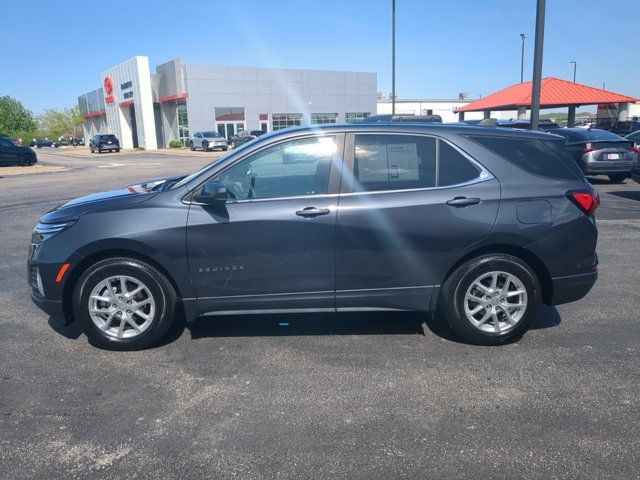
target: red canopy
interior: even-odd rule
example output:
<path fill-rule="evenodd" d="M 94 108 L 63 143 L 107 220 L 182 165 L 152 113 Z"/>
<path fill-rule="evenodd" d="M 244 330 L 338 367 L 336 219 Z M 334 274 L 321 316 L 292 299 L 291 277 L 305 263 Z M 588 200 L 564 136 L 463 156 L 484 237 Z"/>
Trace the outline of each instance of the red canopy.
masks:
<path fill-rule="evenodd" d="M 552 108 L 596 104 L 631 103 L 638 101 L 638 99 L 624 95 L 560 79 L 552 77 L 542 78 L 540 108 Z M 532 81 L 513 85 L 455 110 L 455 112 L 463 112 L 493 110 L 514 110 L 520 107 L 531 107 L 531 99 Z"/>

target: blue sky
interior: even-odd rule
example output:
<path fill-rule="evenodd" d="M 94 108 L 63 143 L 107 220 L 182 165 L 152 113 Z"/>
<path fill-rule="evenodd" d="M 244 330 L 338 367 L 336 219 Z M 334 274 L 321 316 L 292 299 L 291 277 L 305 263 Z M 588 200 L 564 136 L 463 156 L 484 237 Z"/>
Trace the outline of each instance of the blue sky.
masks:
<path fill-rule="evenodd" d="M 149 0 L 57 1 L 6 2 L 2 7 L 0 95 L 14 95 L 37 114 L 47 107 L 57 108 L 76 104 L 77 95 L 100 86 L 100 72 L 135 55 L 149 55 L 152 67 L 181 55 L 190 63 L 367 71 L 378 72 L 378 90 L 391 91 L 390 58 L 390 0 L 211 0 L 202 2 Z M 536 0 L 397 0 L 397 90 L 400 98 L 455 98 L 460 91 L 470 92 L 471 97 L 484 96 L 520 80 L 520 32 L 526 33 L 525 79 L 531 77 Z M 543 76 L 572 77 L 571 59 L 578 62 L 577 81 L 615 91 L 640 97 L 640 52 L 638 48 L 638 22 L 640 18 L 640 0 L 547 0 L 547 19 Z"/>

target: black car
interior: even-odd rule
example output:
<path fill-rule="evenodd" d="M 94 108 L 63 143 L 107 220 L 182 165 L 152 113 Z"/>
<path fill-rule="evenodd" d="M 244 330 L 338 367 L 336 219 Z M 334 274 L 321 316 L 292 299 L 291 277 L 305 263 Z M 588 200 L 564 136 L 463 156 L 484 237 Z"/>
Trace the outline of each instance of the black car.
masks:
<path fill-rule="evenodd" d="M 562 138 L 539 132 L 517 132 L 507 129 L 442 125 L 394 124 L 327 124 L 280 130 L 256 139 L 190 176 L 149 182 L 72 200 L 42 216 L 33 232 L 28 263 L 29 286 L 34 303 L 54 317 L 77 322 L 95 346 L 117 349 L 148 348 L 166 334 L 179 310 L 187 321 L 218 315 L 301 312 L 402 311 L 436 312 L 467 342 L 495 345 L 519 338 L 535 320 L 541 303 L 555 305 L 578 300 L 588 293 L 597 278 L 595 211 L 600 201 L 597 193 L 565 150 Z"/>
<path fill-rule="evenodd" d="M 0 165 L 6 166 L 7 165 L 11 165 L 30 166 L 37 163 L 37 157 L 35 152 L 30 148 L 16 145 L 12 139 L 8 138 L 0 137 Z"/>
<path fill-rule="evenodd" d="M 267 132 L 260 130 L 242 130 L 239 134 L 235 135 L 231 138 L 230 144 L 233 149 L 240 146 L 265 134 Z"/>
<path fill-rule="evenodd" d="M 38 148 L 48 147 L 57 148 L 60 146 L 59 143 L 48 139 L 36 139 L 29 144 L 33 148 Z"/>
<path fill-rule="evenodd" d="M 105 151 L 111 151 L 120 152 L 120 144 L 118 139 L 112 134 L 98 134 L 91 138 L 89 144 L 90 149 L 91 153 L 97 152 L 99 154 Z"/>
<path fill-rule="evenodd" d="M 630 120 L 632 121 L 619 121 L 614 124 L 610 131 L 619 135 L 624 136 L 640 130 L 640 121 L 636 121 Z"/>
<path fill-rule="evenodd" d="M 631 166 L 637 156 L 633 141 L 621 137 L 609 131 L 596 129 L 570 128 L 562 128 L 552 132 L 566 139 L 566 148 L 585 175 L 607 175 L 612 182 L 623 182 L 631 173 Z"/>
<path fill-rule="evenodd" d="M 374 123 L 378 122 L 385 123 L 393 122 L 410 123 L 442 123 L 442 119 L 440 115 L 403 115 L 382 114 L 378 115 L 372 115 L 365 118 L 360 123 Z"/>

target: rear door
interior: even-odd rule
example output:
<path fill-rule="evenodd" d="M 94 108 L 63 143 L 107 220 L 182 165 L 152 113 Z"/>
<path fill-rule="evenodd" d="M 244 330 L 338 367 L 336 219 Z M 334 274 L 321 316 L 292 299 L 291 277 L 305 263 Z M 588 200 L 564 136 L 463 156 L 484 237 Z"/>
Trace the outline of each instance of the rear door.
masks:
<path fill-rule="evenodd" d="M 348 135 L 345 147 L 345 162 L 336 228 L 336 307 L 340 310 L 367 308 L 425 310 L 429 308 L 430 296 L 461 251 L 485 237 L 494 225 L 500 201 L 499 183 L 491 174 L 446 140 L 429 135 L 358 133 Z"/>

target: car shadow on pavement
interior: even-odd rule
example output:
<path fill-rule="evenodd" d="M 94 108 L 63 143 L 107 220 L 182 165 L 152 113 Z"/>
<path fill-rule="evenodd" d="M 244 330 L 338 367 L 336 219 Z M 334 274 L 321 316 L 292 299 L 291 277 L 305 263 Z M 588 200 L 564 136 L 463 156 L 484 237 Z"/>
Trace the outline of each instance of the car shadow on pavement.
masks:
<path fill-rule="evenodd" d="M 636 191 L 616 191 L 608 192 L 608 194 L 612 195 L 629 200 L 640 201 L 640 190 Z"/>
<path fill-rule="evenodd" d="M 68 339 L 78 339 L 83 333 L 75 321 L 67 325 L 55 320 L 51 316 L 48 320 L 48 325 L 57 333 Z"/>

